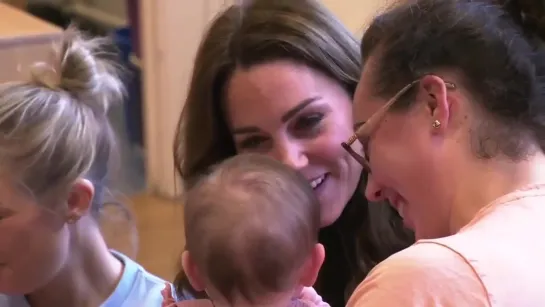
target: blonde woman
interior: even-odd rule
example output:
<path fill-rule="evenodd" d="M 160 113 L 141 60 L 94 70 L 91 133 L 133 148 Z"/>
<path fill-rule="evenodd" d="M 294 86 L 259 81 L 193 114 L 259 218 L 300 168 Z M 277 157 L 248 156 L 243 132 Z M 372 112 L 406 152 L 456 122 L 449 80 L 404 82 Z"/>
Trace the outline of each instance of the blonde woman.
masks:
<path fill-rule="evenodd" d="M 0 85 L 0 303 L 1 307 L 98 307 L 112 307 L 161 306 L 163 281 L 147 272 L 139 265 L 124 255 L 108 249 L 97 223 L 104 203 L 109 168 L 115 155 L 115 139 L 107 117 L 109 104 L 121 102 L 123 95 L 123 86 L 111 64 L 98 56 L 103 52 L 100 39 L 84 39 L 74 28 L 66 31 L 53 63 L 32 66 L 32 78 L 27 81 Z"/>

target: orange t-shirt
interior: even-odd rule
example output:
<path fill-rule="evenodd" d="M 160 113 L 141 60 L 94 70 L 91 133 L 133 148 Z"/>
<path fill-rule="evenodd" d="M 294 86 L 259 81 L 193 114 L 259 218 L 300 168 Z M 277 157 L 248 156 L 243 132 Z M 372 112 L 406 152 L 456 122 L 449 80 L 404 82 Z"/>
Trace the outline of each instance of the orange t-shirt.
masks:
<path fill-rule="evenodd" d="M 490 306 L 499 307 L 545 307 L 545 185 L 534 185 L 499 198 L 482 209 L 471 222 L 454 235 L 445 238 L 430 240 L 420 240 L 412 246 L 390 257 L 378 265 L 358 287 L 348 302 L 348 307 L 396 307 L 413 306 L 424 307 L 431 306 L 454 307 Z"/>

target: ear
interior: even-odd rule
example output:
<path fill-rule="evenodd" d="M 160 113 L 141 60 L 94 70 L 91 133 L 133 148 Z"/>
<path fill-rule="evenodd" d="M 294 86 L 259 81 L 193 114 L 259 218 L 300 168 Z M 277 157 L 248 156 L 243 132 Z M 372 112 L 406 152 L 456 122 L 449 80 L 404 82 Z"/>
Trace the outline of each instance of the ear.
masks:
<path fill-rule="evenodd" d="M 68 214 L 67 218 L 69 223 L 73 223 L 80 219 L 83 216 L 87 214 L 91 207 L 94 194 L 94 186 L 89 180 L 85 179 L 78 179 L 73 185 L 70 190 L 67 198 Z"/>
<path fill-rule="evenodd" d="M 200 273 L 188 251 L 184 251 L 181 257 L 182 267 L 184 271 L 188 278 L 191 285 L 195 290 L 200 292 L 205 290 L 205 285 L 203 277 Z"/>
<path fill-rule="evenodd" d="M 322 244 L 317 243 L 314 247 L 311 254 L 308 258 L 302 273 L 300 282 L 300 286 L 308 287 L 312 287 L 318 278 L 318 274 L 323 263 L 325 259 L 325 250 Z"/>
<path fill-rule="evenodd" d="M 432 128 L 433 133 L 441 133 L 446 131 L 451 115 L 451 103 L 448 98 L 448 91 L 451 84 L 447 83 L 440 77 L 432 75 L 427 75 L 420 80 L 420 88 L 418 101 L 426 102 L 426 104 L 430 120 L 430 128 Z M 439 125 L 433 125 L 436 120 Z"/>

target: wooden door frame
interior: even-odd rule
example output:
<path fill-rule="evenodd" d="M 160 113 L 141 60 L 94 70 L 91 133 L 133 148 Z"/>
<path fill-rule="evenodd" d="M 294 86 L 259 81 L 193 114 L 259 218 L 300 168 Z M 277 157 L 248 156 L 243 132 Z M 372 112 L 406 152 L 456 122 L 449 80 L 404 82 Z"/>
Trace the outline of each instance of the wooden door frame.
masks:
<path fill-rule="evenodd" d="M 173 140 L 177 123 L 187 92 L 187 86 L 190 80 L 195 54 L 205 29 L 214 16 L 226 6 L 236 2 L 236 0 L 163 0 L 159 1 L 141 0 L 140 7 L 142 57 L 141 64 L 143 74 L 143 97 L 145 157 L 147 184 L 148 191 L 153 194 L 169 198 L 177 196 L 181 191 L 178 178 L 175 174 L 173 158 Z"/>

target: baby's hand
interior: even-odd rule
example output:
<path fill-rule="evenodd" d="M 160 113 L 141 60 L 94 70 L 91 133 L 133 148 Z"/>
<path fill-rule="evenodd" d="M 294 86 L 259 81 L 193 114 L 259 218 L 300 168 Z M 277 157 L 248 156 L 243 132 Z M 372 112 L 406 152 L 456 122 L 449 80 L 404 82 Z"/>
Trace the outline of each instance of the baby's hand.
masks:
<path fill-rule="evenodd" d="M 162 307 L 175 307 L 176 305 L 176 303 L 172 295 L 172 289 L 169 283 L 167 283 L 166 282 L 165 287 L 161 292 L 161 294 L 163 298 Z"/>

